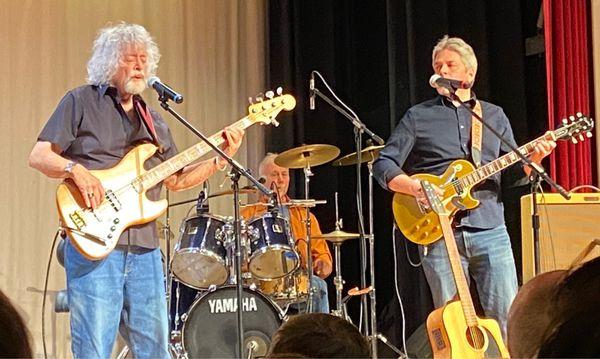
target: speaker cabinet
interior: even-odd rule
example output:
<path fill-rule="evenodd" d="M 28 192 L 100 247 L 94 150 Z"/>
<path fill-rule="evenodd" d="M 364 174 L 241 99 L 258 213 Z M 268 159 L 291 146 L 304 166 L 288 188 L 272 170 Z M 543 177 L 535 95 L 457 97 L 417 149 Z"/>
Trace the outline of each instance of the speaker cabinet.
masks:
<path fill-rule="evenodd" d="M 589 243 L 595 239 L 600 239 L 600 194 L 592 193 L 574 193 L 568 201 L 558 194 L 537 194 L 538 211 L 540 223 L 539 247 L 540 251 L 540 273 L 560 269 L 567 269 L 571 263 Z M 521 197 L 523 279 L 524 283 L 535 276 L 535 262 L 532 220 L 532 194 Z M 589 259 L 600 256 L 600 248 L 596 247 L 586 259 Z"/>

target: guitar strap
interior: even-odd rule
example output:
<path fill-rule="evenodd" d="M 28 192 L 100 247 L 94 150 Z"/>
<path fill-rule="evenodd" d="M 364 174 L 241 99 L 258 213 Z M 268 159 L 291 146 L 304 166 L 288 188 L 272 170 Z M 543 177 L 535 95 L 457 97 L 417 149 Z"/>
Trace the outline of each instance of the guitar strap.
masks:
<path fill-rule="evenodd" d="M 154 125 L 152 117 L 146 105 L 142 100 L 138 98 L 134 98 L 135 107 L 139 117 L 143 120 L 142 121 L 150 133 L 153 139 L 154 144 L 158 147 L 158 152 L 163 154 L 164 150 L 158 139 L 158 137 Z"/>
<path fill-rule="evenodd" d="M 482 123 L 472 115 L 471 134 L 471 153 L 474 164 L 478 169 L 481 165 L 481 159 L 482 137 Z M 480 102 L 477 100 L 475 105 L 473 109 L 478 116 L 482 118 L 482 110 Z"/>

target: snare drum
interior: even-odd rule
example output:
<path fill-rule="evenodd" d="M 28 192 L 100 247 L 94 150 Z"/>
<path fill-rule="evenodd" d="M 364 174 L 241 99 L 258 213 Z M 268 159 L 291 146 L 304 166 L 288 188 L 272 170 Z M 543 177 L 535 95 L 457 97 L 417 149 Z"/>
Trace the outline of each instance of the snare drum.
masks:
<path fill-rule="evenodd" d="M 261 281 L 258 282 L 258 286 L 263 294 L 267 295 L 281 306 L 289 304 L 305 302 L 307 298 L 309 286 L 308 283 L 308 273 L 304 270 L 297 270 L 297 271 L 287 276 L 275 280 Z"/>
<path fill-rule="evenodd" d="M 182 225 L 180 239 L 174 249 L 174 254 L 171 264 L 171 270 L 178 280 L 193 288 L 206 289 L 213 285 L 221 285 L 225 283 L 228 277 L 228 269 L 226 263 L 226 250 L 224 243 L 226 235 L 222 229 L 226 223 L 225 218 L 208 214 L 187 218 Z"/>
<path fill-rule="evenodd" d="M 248 225 L 247 229 L 248 237 L 250 241 L 250 251 L 249 268 L 253 275 L 260 279 L 275 279 L 283 277 L 291 273 L 297 269 L 300 263 L 298 254 L 295 250 L 295 245 L 293 237 L 291 234 L 288 221 L 283 217 L 278 214 L 271 213 L 267 213 L 261 217 L 251 220 Z"/>

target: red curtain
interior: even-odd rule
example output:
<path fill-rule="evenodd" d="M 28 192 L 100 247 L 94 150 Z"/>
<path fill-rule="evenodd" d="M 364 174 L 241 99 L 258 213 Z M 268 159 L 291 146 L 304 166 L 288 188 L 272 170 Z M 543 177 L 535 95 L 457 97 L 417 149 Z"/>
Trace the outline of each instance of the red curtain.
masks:
<path fill-rule="evenodd" d="M 588 7 L 587 0 L 544 0 L 543 5 L 544 19 L 548 106 L 548 125 L 551 130 L 560 127 L 562 119 L 579 112 L 591 117 L 590 79 L 589 66 L 590 47 L 588 39 Z M 592 141 L 587 139 L 582 143 L 574 145 L 570 142 L 561 141 L 550 158 L 550 174 L 558 183 L 568 190 L 576 186 L 586 184 L 592 184 Z"/>

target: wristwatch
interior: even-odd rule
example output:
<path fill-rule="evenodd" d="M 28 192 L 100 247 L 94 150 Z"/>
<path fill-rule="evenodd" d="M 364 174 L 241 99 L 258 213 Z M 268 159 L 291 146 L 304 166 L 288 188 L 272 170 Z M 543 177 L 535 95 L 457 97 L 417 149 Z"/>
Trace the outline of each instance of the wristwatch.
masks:
<path fill-rule="evenodd" d="M 77 165 L 77 162 L 71 161 L 69 161 L 66 165 L 64 169 L 64 172 L 68 173 L 70 176 L 72 173 L 73 168 Z"/>

